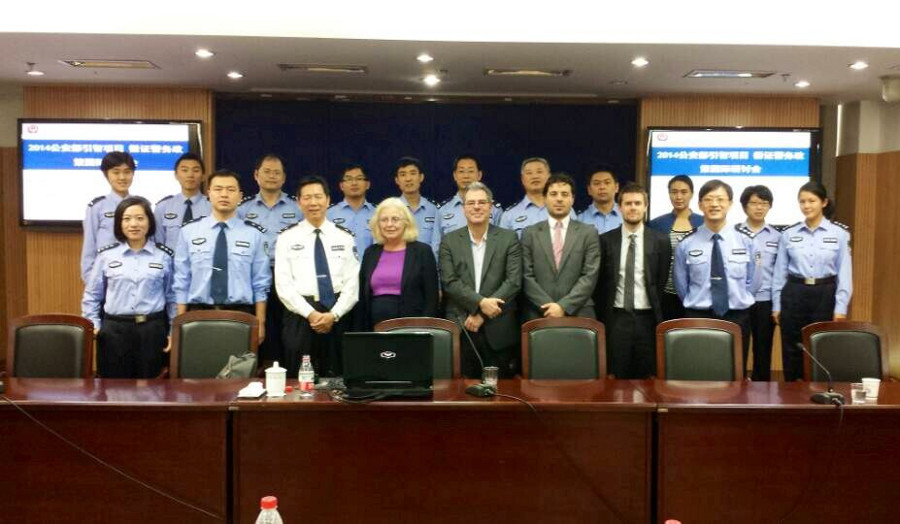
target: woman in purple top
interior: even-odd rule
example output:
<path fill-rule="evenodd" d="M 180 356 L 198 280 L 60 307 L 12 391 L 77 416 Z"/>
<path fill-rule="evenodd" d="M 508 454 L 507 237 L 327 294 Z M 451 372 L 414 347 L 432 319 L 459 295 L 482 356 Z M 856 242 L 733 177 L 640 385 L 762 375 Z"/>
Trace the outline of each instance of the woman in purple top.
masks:
<path fill-rule="evenodd" d="M 375 242 L 364 253 L 360 269 L 359 301 L 354 314 L 354 326 L 357 331 L 372 331 L 375 325 L 384 320 L 405 317 L 435 317 L 438 313 L 438 276 L 435 258 L 429 245 L 417 241 L 418 231 L 415 220 L 403 201 L 397 198 L 388 198 L 378 205 L 370 221 L 370 226 Z"/>

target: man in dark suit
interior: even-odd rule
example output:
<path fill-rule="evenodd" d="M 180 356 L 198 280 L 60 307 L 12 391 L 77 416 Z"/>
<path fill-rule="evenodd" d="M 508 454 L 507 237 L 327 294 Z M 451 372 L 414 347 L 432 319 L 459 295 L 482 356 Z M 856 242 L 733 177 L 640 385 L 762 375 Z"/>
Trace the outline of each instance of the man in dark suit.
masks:
<path fill-rule="evenodd" d="M 493 202 L 491 190 L 481 182 L 473 182 L 464 189 L 462 195 L 463 209 L 466 219 L 466 226 L 448 233 L 442 240 L 439 253 L 442 285 L 446 302 L 446 315 L 449 320 L 462 323 L 471 336 L 486 366 L 498 366 L 501 378 L 513 377 L 515 366 L 515 350 L 519 330 L 516 315 L 516 298 L 521 288 L 522 270 L 521 248 L 515 232 L 489 224 Z M 481 378 L 481 364 L 466 340 L 462 345 L 462 369 L 465 376 L 471 378 Z"/>
<path fill-rule="evenodd" d="M 600 249 L 596 229 L 592 226 L 570 218 L 570 212 L 574 203 L 574 181 L 568 175 L 560 173 L 550 176 L 544 188 L 545 203 L 549 218 L 525 228 L 522 237 L 523 265 L 523 286 L 527 302 L 524 313 L 524 320 L 548 317 L 578 316 L 595 318 L 594 304 L 592 298 L 600 264 Z"/>
<path fill-rule="evenodd" d="M 601 269 L 595 294 L 598 318 L 606 325 L 608 372 L 621 379 L 640 379 L 654 375 L 656 366 L 655 335 L 656 325 L 664 319 L 660 301 L 668 275 L 671 257 L 671 245 L 667 235 L 644 226 L 643 220 L 647 210 L 647 192 L 639 184 L 628 184 L 619 192 L 619 207 L 623 220 L 623 225 L 600 236 L 601 256 Z"/>

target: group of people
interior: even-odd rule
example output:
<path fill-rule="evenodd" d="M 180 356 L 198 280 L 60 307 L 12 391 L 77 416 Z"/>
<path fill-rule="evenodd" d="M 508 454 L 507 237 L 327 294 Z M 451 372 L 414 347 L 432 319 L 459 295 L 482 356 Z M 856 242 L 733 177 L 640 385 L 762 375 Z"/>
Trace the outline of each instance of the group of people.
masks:
<path fill-rule="evenodd" d="M 205 179 L 202 159 L 188 152 L 176 161 L 175 174 L 182 191 L 152 205 L 144 198 L 128 194 L 136 166 L 129 154 L 113 151 L 100 164 L 112 191 L 88 204 L 82 262 L 84 282 L 83 313 L 97 329 L 99 375 L 106 377 L 152 377 L 159 373 L 170 343 L 168 332 L 174 315 L 197 309 L 242 310 L 259 318 L 260 360 L 279 360 L 294 374 L 306 353 L 320 376 L 341 374 L 341 337 L 346 331 L 370 331 L 382 320 L 407 317 L 446 317 L 468 331 L 485 365 L 498 366 L 502 377 L 518 373 L 519 326 L 530 319 L 569 316 L 596 318 L 606 324 L 608 371 L 620 378 L 644 378 L 656 374 L 655 328 L 663 320 L 686 317 L 719 318 L 737 323 L 742 329 L 745 362 L 753 339 L 753 380 L 769 380 L 774 324 L 781 322 L 785 380 L 801 379 L 800 329 L 811 322 L 844 318 L 853 288 L 847 227 L 827 219 L 833 206 L 820 183 L 811 180 L 799 190 L 798 201 L 805 220 L 784 229 L 765 222 L 774 197 L 766 186 L 749 186 L 740 197 L 747 221 L 730 226 L 726 219 L 734 198 L 732 187 L 720 180 L 710 180 L 699 189 L 699 215 L 689 209 L 695 187 L 688 176 L 676 176 L 667 184 L 673 211 L 646 223 L 648 192 L 636 183 L 620 184 L 612 168 L 598 167 L 586 179 L 592 204 L 579 215 L 572 211 L 578 184 L 566 173 L 552 173 L 545 158 L 528 158 L 520 165 L 524 199 L 501 212 L 474 156 L 458 156 L 452 167 L 458 193 L 438 206 L 419 194 L 426 173 L 420 161 L 407 156 L 398 162 L 393 177 L 401 194 L 374 205 L 365 199 L 371 183 L 362 165 L 347 166 L 339 184 L 344 199 L 333 206 L 328 182 L 316 175 L 300 179 L 295 196 L 282 191 L 287 176 L 282 158 L 265 154 L 253 171 L 259 194 L 243 197 L 238 173 L 216 170 Z M 462 371 L 466 377 L 480 377 L 482 365 L 474 351 L 463 344 Z"/>

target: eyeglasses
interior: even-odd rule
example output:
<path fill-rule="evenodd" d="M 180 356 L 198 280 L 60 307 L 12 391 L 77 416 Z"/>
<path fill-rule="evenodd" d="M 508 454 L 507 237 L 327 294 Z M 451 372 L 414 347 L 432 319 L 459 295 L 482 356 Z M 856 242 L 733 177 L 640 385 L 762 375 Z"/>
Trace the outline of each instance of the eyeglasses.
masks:
<path fill-rule="evenodd" d="M 404 218 L 393 216 L 388 217 L 380 217 L 378 221 L 381 224 L 398 224 L 404 222 Z"/>
<path fill-rule="evenodd" d="M 703 203 L 707 205 L 721 205 L 729 201 L 728 199 L 721 197 L 716 197 L 714 198 L 710 197 L 706 197 L 702 199 Z"/>
<path fill-rule="evenodd" d="M 486 200 L 475 200 L 471 201 L 465 201 L 464 206 L 469 208 L 480 207 L 490 205 L 491 202 Z"/>

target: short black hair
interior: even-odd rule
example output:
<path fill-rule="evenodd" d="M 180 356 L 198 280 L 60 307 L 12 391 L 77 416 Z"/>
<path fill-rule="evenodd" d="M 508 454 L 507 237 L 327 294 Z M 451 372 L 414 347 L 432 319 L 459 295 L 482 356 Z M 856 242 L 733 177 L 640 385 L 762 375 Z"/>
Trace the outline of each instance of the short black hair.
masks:
<path fill-rule="evenodd" d="M 550 186 L 554 184 L 568 184 L 574 196 L 575 188 L 575 183 L 572 177 L 566 173 L 562 172 L 558 172 L 550 175 L 543 189 L 543 194 L 545 197 L 548 193 Z"/>
<path fill-rule="evenodd" d="M 673 183 L 678 182 L 682 182 L 688 185 L 692 194 L 694 191 L 694 187 L 692 179 L 687 175 L 678 175 L 671 178 L 668 182 L 667 189 L 671 189 Z"/>
<path fill-rule="evenodd" d="M 207 180 L 207 187 L 210 187 L 212 184 L 214 179 L 220 177 L 227 177 L 234 178 L 237 182 L 240 190 L 241 184 L 241 180 L 239 175 L 235 172 L 231 170 L 225 169 L 220 169 L 210 174 Z"/>
<path fill-rule="evenodd" d="M 195 161 L 199 163 L 202 171 L 205 173 L 205 164 L 202 158 L 194 152 L 185 153 L 178 158 L 174 165 L 176 172 L 180 164 L 185 161 Z"/>
<path fill-rule="evenodd" d="M 133 156 L 127 152 L 117 151 L 113 151 L 105 155 L 102 160 L 100 166 L 101 171 L 104 173 L 104 176 L 108 176 L 108 171 L 123 164 L 127 165 L 132 171 L 136 170 L 136 165 Z"/>
<path fill-rule="evenodd" d="M 722 188 L 724 188 L 730 201 L 733 200 L 733 190 L 730 185 L 718 179 L 713 179 L 704 183 L 699 192 L 698 199 L 703 200 L 704 196 L 712 191 Z"/>
<path fill-rule="evenodd" d="M 755 196 L 761 200 L 767 202 L 771 205 L 773 202 L 773 195 L 770 189 L 764 185 L 756 185 L 752 186 L 745 188 L 741 195 L 740 200 L 742 207 L 746 209 L 750 199 Z"/>
<path fill-rule="evenodd" d="M 394 171 L 395 175 L 402 168 L 410 166 L 415 166 L 421 174 L 425 173 L 424 169 L 420 160 L 416 158 L 407 156 L 403 157 L 398 161 Z"/>
<path fill-rule="evenodd" d="M 342 176 L 346 174 L 349 170 L 359 169 L 363 175 L 364 179 L 368 181 L 369 179 L 368 175 L 367 175 L 365 170 L 361 164 L 357 163 L 348 163 L 343 166 L 342 172 Z"/>
<path fill-rule="evenodd" d="M 648 195 L 646 189 L 640 184 L 633 182 L 628 182 L 625 186 L 621 188 L 618 194 L 618 200 L 620 205 L 622 200 L 623 195 L 627 193 L 631 194 L 638 193 L 642 194 L 644 199 L 644 203 L 647 204 L 648 202 Z"/>
<path fill-rule="evenodd" d="M 286 171 L 286 166 L 284 160 L 281 156 L 274 153 L 268 153 L 261 156 L 258 160 L 254 169 L 254 172 L 260 169 L 263 162 L 267 160 L 277 160 L 282 164 L 282 168 Z"/>
<path fill-rule="evenodd" d="M 327 181 L 323 177 L 316 175 L 310 175 L 302 178 L 299 182 L 296 194 L 297 198 L 299 199 L 301 195 L 302 188 L 309 185 L 313 185 L 318 184 L 322 187 L 326 197 L 330 198 L 330 190 Z"/>
<path fill-rule="evenodd" d="M 588 173 L 587 181 L 589 185 L 590 184 L 595 174 L 603 172 L 609 173 L 612 177 L 615 183 L 619 183 L 620 182 L 615 169 L 611 165 L 605 164 L 595 164 Z"/>
<path fill-rule="evenodd" d="M 476 165 L 476 169 L 480 171 L 481 169 L 479 160 L 472 154 L 463 154 L 456 157 L 453 162 L 453 172 L 455 172 L 458 166 L 458 163 L 462 160 L 470 160 L 474 161 Z"/>
<path fill-rule="evenodd" d="M 156 232 L 156 228 L 155 219 L 150 202 L 145 198 L 138 196 L 130 196 L 123 199 L 117 206 L 114 213 L 114 222 L 113 227 L 114 237 L 121 242 L 127 241 L 122 228 L 122 222 L 123 216 L 127 208 L 137 205 L 141 206 L 147 217 L 149 224 L 149 228 L 146 237 L 149 240 L 153 238 Z"/>
<path fill-rule="evenodd" d="M 828 197 L 826 188 L 819 182 L 812 180 L 804 184 L 798 191 L 798 199 L 801 192 L 808 192 L 813 194 L 822 200 L 828 200 L 828 204 L 823 209 L 823 215 L 827 218 L 831 218 L 833 214 L 835 207 L 834 201 Z"/>

